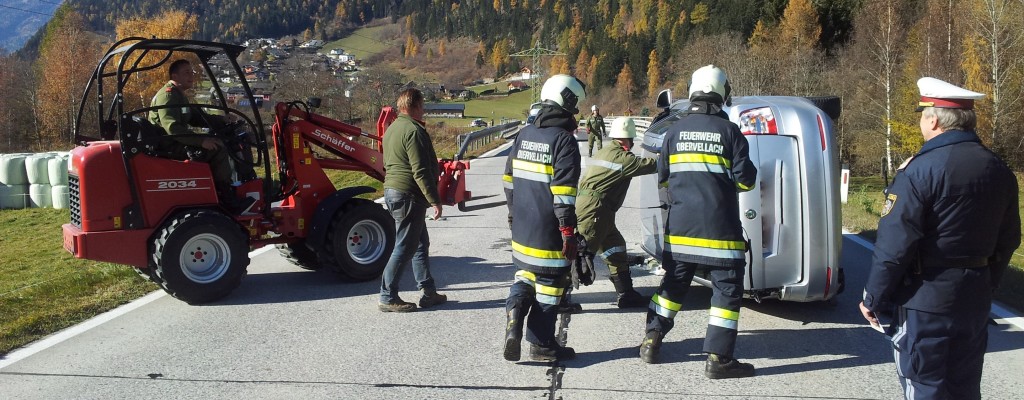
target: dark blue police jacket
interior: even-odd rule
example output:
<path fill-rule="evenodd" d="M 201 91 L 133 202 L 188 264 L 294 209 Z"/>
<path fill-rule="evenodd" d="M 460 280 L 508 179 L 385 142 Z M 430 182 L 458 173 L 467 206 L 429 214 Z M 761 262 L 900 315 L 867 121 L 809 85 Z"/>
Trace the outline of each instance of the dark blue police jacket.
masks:
<path fill-rule="evenodd" d="M 1020 223 L 1016 177 L 995 154 L 983 146 L 974 132 L 950 130 L 928 140 L 902 171 L 897 173 L 891 186 L 887 188 L 885 203 L 879 224 L 871 270 L 864 294 L 865 306 L 875 312 L 887 313 L 895 306 L 935 313 L 951 313 L 988 308 L 991 302 L 991 292 L 999 282 L 1013 252 L 1020 243 Z"/>

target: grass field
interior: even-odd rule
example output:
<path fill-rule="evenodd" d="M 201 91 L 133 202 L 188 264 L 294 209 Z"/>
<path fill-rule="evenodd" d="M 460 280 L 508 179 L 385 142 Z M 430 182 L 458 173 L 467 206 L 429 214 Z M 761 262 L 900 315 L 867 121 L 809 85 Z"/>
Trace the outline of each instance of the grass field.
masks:
<path fill-rule="evenodd" d="M 355 55 L 358 60 L 364 60 L 391 47 L 399 46 L 399 43 L 387 43 L 378 38 L 378 33 L 388 28 L 392 25 L 383 25 L 381 26 L 369 27 L 356 30 L 353 34 L 345 38 L 327 43 L 323 47 L 320 51 L 325 54 L 334 49 L 340 48 L 351 54 Z"/>
<path fill-rule="evenodd" d="M 15 348 L 77 323 L 102 312 L 137 298 L 158 287 L 143 280 L 129 267 L 75 259 L 62 248 L 61 225 L 69 220 L 68 210 L 46 209 L 0 210 L 0 259 L 4 260 L 0 265 L 0 354 L 4 354 Z"/>

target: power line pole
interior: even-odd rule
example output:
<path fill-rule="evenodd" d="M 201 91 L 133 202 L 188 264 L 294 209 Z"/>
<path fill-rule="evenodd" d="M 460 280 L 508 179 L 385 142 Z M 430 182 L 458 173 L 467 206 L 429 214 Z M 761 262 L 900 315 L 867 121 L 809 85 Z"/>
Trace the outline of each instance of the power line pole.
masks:
<path fill-rule="evenodd" d="M 512 57 L 532 57 L 532 62 L 531 85 L 533 91 L 532 102 L 535 103 L 539 101 L 539 85 L 541 73 L 541 57 L 560 56 L 565 56 L 566 54 L 558 52 L 545 48 L 541 48 L 539 43 L 532 48 L 509 55 Z"/>

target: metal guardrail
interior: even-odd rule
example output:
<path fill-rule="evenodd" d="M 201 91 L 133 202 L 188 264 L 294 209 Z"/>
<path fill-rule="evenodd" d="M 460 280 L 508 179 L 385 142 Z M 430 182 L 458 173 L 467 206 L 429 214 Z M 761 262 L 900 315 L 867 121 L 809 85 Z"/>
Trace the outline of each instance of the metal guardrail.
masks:
<path fill-rule="evenodd" d="M 650 126 L 653 117 L 646 117 L 630 116 L 633 120 L 636 128 L 636 132 L 637 138 L 642 138 L 644 134 Z M 610 131 L 612 121 L 617 118 L 623 116 L 611 115 L 603 116 L 605 124 L 605 131 L 608 132 Z"/>
<path fill-rule="evenodd" d="M 477 149 L 487 144 L 509 132 L 520 129 L 521 121 L 514 121 L 457 136 L 457 143 L 459 143 L 459 151 L 455 156 L 455 160 L 462 160 L 467 151 Z"/>
<path fill-rule="evenodd" d="M 456 136 L 459 144 L 459 150 L 455 156 L 454 160 L 462 160 L 468 151 L 477 149 L 508 133 L 518 130 L 522 126 L 520 121 L 511 122 Z M 632 118 L 636 127 L 638 138 L 642 138 L 644 134 L 649 127 L 653 118 L 651 117 L 637 117 L 633 116 Z M 610 123 L 619 116 L 605 116 L 604 118 L 606 129 L 610 129 Z"/>

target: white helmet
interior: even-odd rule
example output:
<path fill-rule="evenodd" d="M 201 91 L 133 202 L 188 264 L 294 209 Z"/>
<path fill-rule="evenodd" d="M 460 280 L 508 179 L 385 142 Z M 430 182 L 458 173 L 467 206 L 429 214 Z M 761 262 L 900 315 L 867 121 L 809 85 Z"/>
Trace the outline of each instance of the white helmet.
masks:
<path fill-rule="evenodd" d="M 613 121 L 610 132 L 608 136 L 613 139 L 632 139 L 636 137 L 636 133 L 635 124 L 632 118 L 628 117 L 618 117 Z"/>
<path fill-rule="evenodd" d="M 583 102 L 586 96 L 585 91 L 585 85 L 575 77 L 569 75 L 559 74 L 551 77 L 543 85 L 540 96 L 540 101 L 553 103 L 559 106 L 573 114 L 579 113 L 578 104 Z"/>
<path fill-rule="evenodd" d="M 591 106 L 591 111 L 593 112 L 597 112 L 598 108 L 596 105 L 596 104 Z"/>
<path fill-rule="evenodd" d="M 692 101 L 698 100 L 709 101 L 715 103 L 728 105 L 731 101 L 730 94 L 731 88 L 724 70 L 713 65 L 707 65 L 696 70 L 692 75 L 689 88 L 689 99 Z"/>

